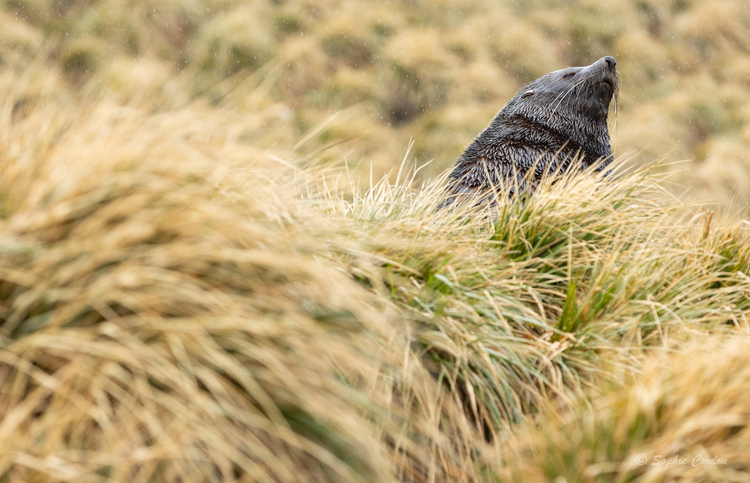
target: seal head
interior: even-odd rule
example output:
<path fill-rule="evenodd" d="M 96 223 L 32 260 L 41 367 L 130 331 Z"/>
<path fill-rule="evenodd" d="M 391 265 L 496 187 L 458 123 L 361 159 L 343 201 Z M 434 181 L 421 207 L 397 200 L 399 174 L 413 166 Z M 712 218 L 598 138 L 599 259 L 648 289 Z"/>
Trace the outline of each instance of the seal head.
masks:
<path fill-rule="evenodd" d="M 525 86 L 506 105 L 468 147 L 459 159 L 449 177 L 448 193 L 450 198 L 464 193 L 468 194 L 493 189 L 505 189 L 511 196 L 518 190 L 532 190 L 546 173 L 560 175 L 570 169 L 582 170 L 594 165 L 601 171 L 613 160 L 607 124 L 609 105 L 618 92 L 618 76 L 615 57 L 606 56 L 588 66 L 567 68 L 547 74 Z"/>

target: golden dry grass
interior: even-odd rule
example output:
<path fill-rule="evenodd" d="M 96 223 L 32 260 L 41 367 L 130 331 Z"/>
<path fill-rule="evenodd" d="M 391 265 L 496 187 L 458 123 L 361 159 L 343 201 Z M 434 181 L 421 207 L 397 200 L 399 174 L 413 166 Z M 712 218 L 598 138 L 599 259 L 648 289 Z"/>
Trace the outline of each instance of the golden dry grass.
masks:
<path fill-rule="evenodd" d="M 744 224 L 714 221 L 709 214 L 664 199 L 664 193 L 647 171 L 624 173 L 615 183 L 584 176 L 543 188 L 525 203 L 501 202 L 490 218 L 469 205 L 440 211 L 441 180 L 415 188 L 415 172 L 406 168 L 362 192 L 343 170 L 320 166 L 321 158 L 284 159 L 255 147 L 266 126 L 284 118 L 286 110 L 263 100 L 254 86 L 243 101 L 213 106 L 202 99 L 154 107 L 133 97 L 118 103 L 94 84 L 72 97 L 30 68 L 21 84 L 15 74 L 5 75 L 2 127 L 0 293 L 2 323 L 0 473 L 6 481 L 489 481 L 508 469 L 499 455 L 520 444 L 515 427 L 596 401 L 601 383 L 638 372 L 651 351 L 667 343 L 747 332 L 750 307 L 748 232 Z M 25 89 L 38 88 L 38 99 L 17 107 Z"/>
<path fill-rule="evenodd" d="M 689 160 L 676 169 L 669 189 L 696 200 L 737 201 L 741 210 L 747 205 L 750 179 L 746 153 L 750 147 L 750 59 L 750 13 L 744 0 L 724 0 L 712 2 L 651 0 L 622 2 L 594 0 L 504 2 L 465 0 L 430 2 L 361 2 L 350 0 L 320 0 L 189 2 L 47 2 L 43 0 L 11 0 L 2 7 L 3 32 L 0 36 L 4 67 L 27 63 L 42 51 L 74 90 L 93 79 L 118 96 L 148 98 L 151 103 L 173 103 L 176 97 L 219 99 L 227 95 L 227 86 L 259 74 L 271 80 L 265 96 L 290 108 L 261 147 L 294 145 L 299 137 L 337 112 L 357 106 L 357 113 L 327 127 L 323 142 L 343 142 L 331 156 L 360 166 L 365 176 L 373 165 L 377 179 L 401 160 L 410 139 L 416 140 L 412 155 L 419 164 L 435 160 L 421 172 L 424 178 L 434 177 L 450 166 L 465 147 L 522 85 L 545 73 L 571 65 L 586 65 L 605 55 L 616 56 L 623 81 L 621 107 L 614 134 L 616 155 L 637 152 L 632 162 L 643 165 L 667 155 L 671 161 Z M 128 80 L 133 69 L 146 73 L 136 94 Z M 173 76 L 181 77 L 181 88 L 165 88 Z"/>
<path fill-rule="evenodd" d="M 750 409 L 746 395 L 750 365 L 747 336 L 727 340 L 717 339 L 660 351 L 651 358 L 635 381 L 626 380 L 624 385 L 614 385 L 605 390 L 606 395 L 596 400 L 592 406 L 584 405 L 573 413 L 540 421 L 518 452 L 509 451 L 504 455 L 512 469 L 504 475 L 509 481 L 610 482 L 637 481 L 649 482 L 668 481 L 711 481 L 744 482 L 748 478 L 747 449 L 750 445 L 750 430 L 747 424 Z"/>
<path fill-rule="evenodd" d="M 243 140 L 278 112 L 274 109 L 247 112 L 211 109 L 201 101 L 161 113 L 116 105 L 101 99 L 55 100 L 28 106 L 22 117 L 14 112 L 14 84 L 6 84 L 0 177 L 2 228 L 0 271 L 0 359 L 0 474 L 5 481 L 391 481 L 398 476 L 418 481 L 450 476 L 467 481 L 474 472 L 469 452 L 470 425 L 449 395 L 445 396 L 411 350 L 403 318 L 353 280 L 329 259 L 331 230 L 316 204 L 311 181 L 317 172 L 261 152 Z"/>
<path fill-rule="evenodd" d="M 542 2 L 516 8 L 480 2 L 440 2 L 421 5 L 338 2 L 227 3 L 198 5 L 16 2 L 3 7 L 0 135 L 0 481 L 254 481 L 633 481 L 744 481 L 748 478 L 745 338 L 750 328 L 750 224 L 671 198 L 653 169 L 626 168 L 657 157 L 694 129 L 688 154 L 702 152 L 707 194 L 731 193 L 713 183 L 712 156 L 739 171 L 726 182 L 743 184 L 744 107 L 741 4 L 580 3 L 567 12 Z M 523 204 L 500 200 L 491 214 L 465 206 L 436 211 L 442 199 L 442 180 L 422 181 L 443 169 L 523 81 L 614 47 L 625 80 L 617 138 L 619 153 L 648 137 L 656 142 L 640 155 L 622 159 L 614 182 L 586 175 L 545 187 Z M 705 454 L 728 460 L 723 465 L 633 465 L 639 451 L 651 458 Z M 417 173 L 404 156 L 411 135 L 418 160 L 441 153 L 439 161 Z M 356 163 L 363 158 L 374 163 L 372 181 Z M 689 20 L 693 14 L 712 19 L 707 25 Z M 623 25 L 595 20 L 618 17 Z M 629 75 L 645 88 L 633 90 Z"/>

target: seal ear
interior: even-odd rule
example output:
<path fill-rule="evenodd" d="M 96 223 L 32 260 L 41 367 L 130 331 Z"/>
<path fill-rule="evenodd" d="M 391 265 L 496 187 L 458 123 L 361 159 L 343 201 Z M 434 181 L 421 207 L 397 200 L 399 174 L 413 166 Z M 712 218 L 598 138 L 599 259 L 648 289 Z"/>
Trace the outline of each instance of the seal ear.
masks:
<path fill-rule="evenodd" d="M 525 92 L 521 95 L 521 98 L 524 99 L 530 96 L 534 93 L 534 90 L 529 90 Z"/>

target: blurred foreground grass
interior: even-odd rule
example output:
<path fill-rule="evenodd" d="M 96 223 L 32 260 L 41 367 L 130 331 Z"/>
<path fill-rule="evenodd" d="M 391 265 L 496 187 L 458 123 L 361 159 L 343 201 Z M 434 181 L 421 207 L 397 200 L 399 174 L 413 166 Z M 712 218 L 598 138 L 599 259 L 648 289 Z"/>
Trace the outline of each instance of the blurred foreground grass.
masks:
<path fill-rule="evenodd" d="M 251 141 L 280 111 L 273 106 L 248 110 L 198 99 L 178 107 L 143 108 L 117 104 L 96 91 L 73 98 L 59 94 L 51 80 L 41 86 L 46 97 L 17 111 L 19 78 L 8 74 L 3 81 L 0 186 L 0 471 L 4 481 L 488 481 L 510 478 L 533 481 L 560 474 L 577 481 L 594 471 L 594 481 L 625 481 L 657 470 L 632 464 L 633 448 L 671 453 L 711 451 L 728 463 L 689 469 L 693 480 L 747 478 L 747 400 L 739 388 L 750 312 L 750 235 L 747 224 L 722 221 L 696 207 L 664 202 L 664 193 L 647 170 L 624 173 L 608 184 L 586 175 L 542 190 L 525 204 L 501 203 L 492 217 L 471 208 L 435 211 L 441 199 L 440 180 L 414 189 L 414 172 L 407 168 L 363 192 L 339 169 L 321 167 L 318 159 L 294 162 L 259 149 Z M 589 406 L 606 407 L 574 435 L 557 418 L 586 418 Z M 676 370 L 654 389 L 654 366 Z M 618 419 L 617 403 L 645 412 Z M 644 408 L 634 378 L 652 389 Z M 703 395 L 700 402 L 682 402 L 684 391 Z M 699 365 L 681 375 L 686 360 Z"/>
<path fill-rule="evenodd" d="M 548 187 L 523 204 L 501 203 L 492 215 L 468 208 L 439 212 L 441 180 L 426 182 L 401 159 L 413 132 L 419 154 L 458 152 L 521 82 L 558 67 L 558 57 L 541 62 L 543 52 L 570 33 L 553 22 L 606 32 L 616 25 L 581 22 L 588 7 L 556 13 L 532 2 L 509 12 L 480 3 L 382 3 L 365 8 L 358 3 L 156 4 L 6 2 L 0 94 L 0 482 L 199 481 L 746 481 L 750 476 L 747 381 L 750 304 L 750 226 L 670 198 L 653 170 L 628 168 L 651 154 L 621 160 L 616 182 L 604 183 L 587 175 Z M 731 87 L 740 77 L 721 77 L 719 57 L 741 44 L 743 16 L 729 12 L 720 35 L 708 37 L 705 61 L 681 65 L 686 73 Z M 661 35 L 703 4 L 642 3 L 620 6 L 622 16 L 653 8 L 650 35 Z M 628 131 L 625 111 L 668 104 L 694 115 L 676 89 L 642 101 L 622 99 L 618 147 Z M 634 32 L 622 30 L 617 38 L 590 36 L 564 51 L 578 65 Z M 496 67 L 484 87 L 468 95 L 449 73 L 467 75 L 480 57 Z M 672 142 L 688 131 L 674 112 L 660 110 L 653 132 Z M 705 134 L 705 143 L 724 137 L 733 149 L 744 146 L 745 120 L 732 118 L 729 129 Z M 485 27 L 506 59 L 489 56 L 492 42 L 449 48 L 457 31 L 472 39 Z M 367 189 L 342 158 L 380 162 Z M 651 465 L 655 457 L 713 458 L 714 463 Z M 452 52 L 455 64 L 410 57 L 434 48 Z M 400 102 L 421 102 L 417 111 L 393 110 L 391 94 Z M 652 95 L 665 85 L 657 73 L 649 90 L 633 91 L 631 96 Z M 301 48 L 295 61 L 273 62 L 283 49 Z M 745 91 L 737 87 L 738 97 L 724 113 L 742 113 Z M 414 90 L 390 93 L 404 84 L 394 75 L 416 80 Z M 341 77 L 354 84 L 323 89 Z M 382 182 L 376 172 L 397 166 Z M 681 39 L 658 45 L 694 45 Z M 646 130 L 645 113 L 634 125 Z"/>

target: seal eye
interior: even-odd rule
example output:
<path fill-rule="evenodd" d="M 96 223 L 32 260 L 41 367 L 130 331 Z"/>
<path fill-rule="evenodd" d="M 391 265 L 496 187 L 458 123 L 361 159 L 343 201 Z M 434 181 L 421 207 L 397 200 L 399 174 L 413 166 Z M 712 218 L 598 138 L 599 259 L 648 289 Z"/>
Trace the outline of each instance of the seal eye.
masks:
<path fill-rule="evenodd" d="M 566 80 L 571 78 L 576 75 L 576 72 L 570 72 L 563 75 L 562 79 L 564 79 Z"/>

